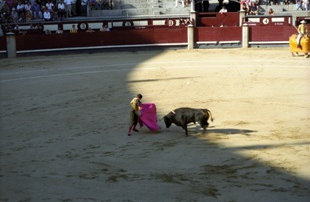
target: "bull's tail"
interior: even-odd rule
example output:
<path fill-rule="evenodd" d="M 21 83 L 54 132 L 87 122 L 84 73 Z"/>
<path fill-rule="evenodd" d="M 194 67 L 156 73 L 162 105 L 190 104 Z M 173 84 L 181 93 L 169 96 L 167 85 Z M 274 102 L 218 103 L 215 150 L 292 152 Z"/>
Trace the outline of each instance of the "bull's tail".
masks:
<path fill-rule="evenodd" d="M 207 109 L 200 109 L 208 116 L 210 116 L 211 120 L 210 118 L 211 122 L 212 122 L 215 120 L 213 119 L 211 111 Z"/>

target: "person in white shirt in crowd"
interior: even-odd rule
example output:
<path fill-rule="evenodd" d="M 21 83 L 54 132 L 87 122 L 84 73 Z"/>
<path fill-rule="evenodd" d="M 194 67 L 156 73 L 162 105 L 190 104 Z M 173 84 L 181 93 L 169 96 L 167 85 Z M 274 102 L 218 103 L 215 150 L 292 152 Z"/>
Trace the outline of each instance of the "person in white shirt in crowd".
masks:
<path fill-rule="evenodd" d="M 113 9 L 113 3 L 114 5 L 113 0 L 108 0 L 108 3 L 109 9 Z"/>
<path fill-rule="evenodd" d="M 87 16 L 87 10 L 88 0 L 81 0 L 81 15 L 83 16 Z"/>
<path fill-rule="evenodd" d="M 227 13 L 228 12 L 225 6 L 224 5 L 220 11 L 218 12 L 222 14 L 224 13 Z"/>
<path fill-rule="evenodd" d="M 65 9 L 65 5 L 63 1 L 64 0 L 62 0 L 58 3 L 57 7 L 58 11 L 58 16 L 61 21 L 64 17 L 66 12 Z"/>
<path fill-rule="evenodd" d="M 302 10 L 302 1 L 300 0 L 296 0 L 296 2 L 295 6 L 297 11 L 300 10 Z"/>
<path fill-rule="evenodd" d="M 303 0 L 302 3 L 302 9 L 306 11 L 310 10 L 309 9 L 309 0 Z"/>
<path fill-rule="evenodd" d="M 32 6 L 30 0 L 28 3 L 24 5 L 25 11 L 26 13 L 27 11 L 32 13 L 31 8 Z"/>
<path fill-rule="evenodd" d="M 52 17 L 51 18 L 51 14 L 47 8 L 45 8 L 43 15 L 43 19 L 46 21 L 51 21 Z"/>
<path fill-rule="evenodd" d="M 33 15 L 32 14 L 32 6 L 30 1 L 26 4 L 25 5 L 25 11 L 26 21 L 28 21 L 32 20 Z"/>
<path fill-rule="evenodd" d="M 71 0 L 64 0 L 65 5 L 66 15 L 67 18 L 72 16 L 72 15 Z"/>
<path fill-rule="evenodd" d="M 17 14 L 18 12 L 19 21 L 22 21 L 24 19 L 25 15 L 25 5 L 23 4 L 19 1 L 17 7 L 16 5 Z"/>
<path fill-rule="evenodd" d="M 13 23 L 17 23 L 19 18 L 18 15 L 17 10 L 16 12 L 16 8 L 12 8 L 11 15 L 11 16 Z"/>
<path fill-rule="evenodd" d="M 175 7 L 178 7 L 179 1 L 180 0 L 176 0 L 175 3 Z M 185 6 L 185 0 L 181 0 L 182 4 L 183 9 Z"/>
<path fill-rule="evenodd" d="M 54 5 L 52 1 L 48 0 L 45 6 L 46 6 L 46 7 L 49 11 L 50 12 L 52 13 L 54 9 Z"/>

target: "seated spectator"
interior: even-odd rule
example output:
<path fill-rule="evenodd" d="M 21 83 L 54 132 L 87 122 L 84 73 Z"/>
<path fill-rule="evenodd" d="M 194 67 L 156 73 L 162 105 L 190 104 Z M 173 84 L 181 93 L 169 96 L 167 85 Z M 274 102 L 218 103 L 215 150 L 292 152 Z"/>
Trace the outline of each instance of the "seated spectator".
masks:
<path fill-rule="evenodd" d="M 52 17 L 50 12 L 46 7 L 43 14 L 43 19 L 46 21 L 51 21 L 52 19 Z"/>
<path fill-rule="evenodd" d="M 249 10 L 249 7 L 245 0 L 241 0 L 240 3 L 241 10 L 245 11 L 247 14 Z"/>
<path fill-rule="evenodd" d="M 32 4 L 32 8 L 33 18 L 36 19 L 42 19 L 42 14 L 40 5 L 35 1 L 33 5 Z"/>
<path fill-rule="evenodd" d="M 302 10 L 302 1 L 300 0 L 296 0 L 296 5 L 295 6 L 297 11 L 300 10 Z"/>
<path fill-rule="evenodd" d="M 54 9 L 55 7 L 52 1 L 48 0 L 46 4 L 45 3 L 45 8 L 47 8 L 50 13 L 51 17 L 51 21 L 53 19 L 54 15 Z"/>
<path fill-rule="evenodd" d="M 60 3 L 59 2 L 57 6 L 58 12 L 58 17 L 61 21 L 63 19 L 66 13 L 65 9 L 65 5 L 63 1 L 64 0 L 61 0 Z"/>
<path fill-rule="evenodd" d="M 309 9 L 309 0 L 303 0 L 302 3 L 302 9 L 306 11 L 310 10 Z"/>
<path fill-rule="evenodd" d="M 28 21 L 32 20 L 32 7 L 31 2 L 27 2 L 29 3 L 25 4 L 25 11 L 26 21 Z"/>
<path fill-rule="evenodd" d="M 12 8 L 11 14 L 11 18 L 13 23 L 17 23 L 19 18 L 18 19 L 18 14 L 15 8 Z"/>
<path fill-rule="evenodd" d="M 271 7 L 268 12 L 269 15 L 274 15 L 275 14 L 273 9 Z"/>
<path fill-rule="evenodd" d="M 113 0 L 108 0 L 109 9 L 113 9 L 114 5 L 114 4 Z"/>
<path fill-rule="evenodd" d="M 48 0 L 45 6 L 46 6 L 46 7 L 50 13 L 52 13 L 54 9 L 54 5 L 53 2 L 52 2 L 49 0 Z"/>
<path fill-rule="evenodd" d="M 185 0 L 181 0 L 182 6 L 184 9 L 185 5 Z M 178 7 L 179 1 L 180 0 L 176 0 L 175 3 L 175 7 Z"/>
<path fill-rule="evenodd" d="M 103 25 L 101 29 L 100 27 L 100 31 L 102 32 L 106 32 L 111 30 L 110 29 L 107 25 Z"/>
<path fill-rule="evenodd" d="M 76 25 L 72 25 L 72 29 L 71 27 L 70 33 L 77 33 L 78 30 L 76 29 Z"/>
<path fill-rule="evenodd" d="M 93 10 L 99 8 L 100 8 L 100 4 L 99 6 L 96 0 L 89 0 L 89 5 L 91 10 Z"/>
<path fill-rule="evenodd" d="M 220 14 L 227 13 L 228 12 L 225 6 L 223 6 L 221 10 L 219 12 Z"/>
<path fill-rule="evenodd" d="M 10 10 L 8 4 L 5 2 L 2 6 L 0 12 L 1 10 L 0 16 L 1 14 L 0 18 L 3 20 L 1 21 L 9 21 L 11 16 L 10 15 Z"/>
<path fill-rule="evenodd" d="M 18 13 L 19 21 L 23 21 L 23 20 L 25 17 L 25 5 L 20 2 L 22 1 L 19 1 L 16 7 L 17 13 Z"/>
<path fill-rule="evenodd" d="M 255 3 L 257 2 L 251 2 L 249 9 L 249 14 L 252 15 L 258 15 L 259 6 Z"/>

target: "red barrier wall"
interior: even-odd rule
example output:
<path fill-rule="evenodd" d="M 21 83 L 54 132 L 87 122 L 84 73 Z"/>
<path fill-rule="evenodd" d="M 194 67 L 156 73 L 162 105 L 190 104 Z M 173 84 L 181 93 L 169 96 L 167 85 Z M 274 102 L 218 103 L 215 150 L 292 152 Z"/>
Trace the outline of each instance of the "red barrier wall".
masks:
<path fill-rule="evenodd" d="M 114 30 L 110 32 L 82 32 L 73 34 L 69 33 L 45 35 L 17 35 L 16 38 L 17 50 L 24 50 L 47 49 L 57 48 L 80 47 L 97 46 L 120 45 L 150 44 L 163 43 L 187 43 L 187 27 L 179 27 L 177 28 L 160 28 L 152 29 L 130 30 Z"/>
<path fill-rule="evenodd" d="M 289 37 L 294 33 L 297 33 L 296 29 L 292 26 L 252 26 L 250 27 L 249 28 L 249 41 L 289 41 Z"/>
<path fill-rule="evenodd" d="M 195 37 L 196 41 L 241 41 L 242 39 L 242 28 L 240 27 L 198 27 L 196 30 Z"/>

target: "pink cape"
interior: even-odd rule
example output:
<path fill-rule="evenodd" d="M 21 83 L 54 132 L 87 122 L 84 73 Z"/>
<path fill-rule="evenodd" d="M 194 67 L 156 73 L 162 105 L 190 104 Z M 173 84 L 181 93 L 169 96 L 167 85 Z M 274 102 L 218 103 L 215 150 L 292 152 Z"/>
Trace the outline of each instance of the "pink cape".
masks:
<path fill-rule="evenodd" d="M 150 129 L 152 131 L 158 131 L 160 128 L 157 122 L 156 105 L 152 103 L 142 103 L 140 106 L 140 115 L 139 119 L 140 127 L 144 127 L 142 126 L 144 125 Z"/>

